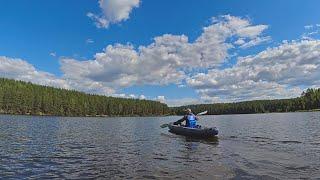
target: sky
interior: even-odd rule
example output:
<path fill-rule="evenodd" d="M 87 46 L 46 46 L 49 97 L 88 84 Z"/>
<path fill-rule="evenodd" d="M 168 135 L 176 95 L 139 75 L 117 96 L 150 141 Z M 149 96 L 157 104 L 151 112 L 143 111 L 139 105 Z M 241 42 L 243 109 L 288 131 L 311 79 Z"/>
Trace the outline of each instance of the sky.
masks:
<path fill-rule="evenodd" d="M 301 1 L 297 0 L 270 0 L 266 1 L 246 0 L 238 1 L 226 0 L 222 1 L 214 0 L 164 0 L 158 1 L 136 0 L 57 0 L 53 1 L 33 0 L 21 0 L 17 1 L 0 1 L 0 77 L 22 80 L 38 84 L 110 96 L 156 100 L 166 103 L 170 106 L 205 103 L 234 102 L 261 99 L 272 99 L 298 97 L 307 88 L 320 88 L 320 81 L 320 1 L 316 0 Z"/>

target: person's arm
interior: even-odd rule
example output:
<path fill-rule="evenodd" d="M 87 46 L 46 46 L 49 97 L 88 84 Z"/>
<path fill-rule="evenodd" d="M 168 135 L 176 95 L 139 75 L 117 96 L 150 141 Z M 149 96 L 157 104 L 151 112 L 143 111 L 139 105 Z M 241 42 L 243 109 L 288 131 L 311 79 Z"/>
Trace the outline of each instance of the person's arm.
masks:
<path fill-rule="evenodd" d="M 174 125 L 176 125 L 180 124 L 184 121 L 186 120 L 185 116 L 179 120 L 175 122 L 174 121 Z"/>

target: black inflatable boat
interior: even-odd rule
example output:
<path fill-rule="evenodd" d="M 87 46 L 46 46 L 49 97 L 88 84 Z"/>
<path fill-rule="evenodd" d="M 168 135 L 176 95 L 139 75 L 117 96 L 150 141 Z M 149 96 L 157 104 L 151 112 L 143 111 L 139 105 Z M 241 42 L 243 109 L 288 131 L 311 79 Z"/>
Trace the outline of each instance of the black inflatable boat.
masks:
<path fill-rule="evenodd" d="M 171 124 L 168 124 L 169 132 L 180 135 L 182 135 L 190 137 L 207 138 L 213 137 L 217 135 L 218 135 L 218 130 L 216 127 L 208 128 L 199 126 L 195 128 L 191 128 L 179 125 L 174 125 L 173 123 L 169 123 Z"/>

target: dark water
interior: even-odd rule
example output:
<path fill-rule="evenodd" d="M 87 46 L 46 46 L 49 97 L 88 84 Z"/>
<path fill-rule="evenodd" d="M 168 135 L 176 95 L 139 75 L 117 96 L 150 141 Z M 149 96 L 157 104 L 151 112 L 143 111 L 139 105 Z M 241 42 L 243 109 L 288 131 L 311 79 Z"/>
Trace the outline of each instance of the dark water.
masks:
<path fill-rule="evenodd" d="M 236 115 L 214 116 L 204 116 L 200 119 L 202 125 L 219 127 L 220 133 L 219 138 L 206 141 L 186 138 L 182 136 L 174 135 L 159 127 L 163 123 L 170 122 L 177 119 L 177 117 L 145 118 L 73 118 L 51 117 L 12 116 L 0 115 L 0 179 L 17 178 L 35 178 L 39 179 L 52 178 L 90 178 L 113 179 L 131 178 L 142 179 L 172 179 L 176 178 L 185 179 L 227 179 L 231 178 L 238 179 L 294 179 L 307 178 L 315 179 L 320 178 L 320 113 L 280 113 L 278 114 Z"/>

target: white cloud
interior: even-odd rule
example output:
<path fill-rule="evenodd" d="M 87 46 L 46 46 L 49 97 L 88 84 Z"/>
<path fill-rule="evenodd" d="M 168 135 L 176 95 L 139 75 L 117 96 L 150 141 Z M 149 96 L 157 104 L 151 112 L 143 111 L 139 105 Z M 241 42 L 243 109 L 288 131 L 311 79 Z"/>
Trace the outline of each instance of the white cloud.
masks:
<path fill-rule="evenodd" d="M 318 24 L 314 24 L 316 25 L 309 25 L 305 26 L 306 32 L 302 34 L 302 39 L 307 40 L 313 40 L 315 36 L 316 35 L 320 34 L 320 25 Z"/>
<path fill-rule="evenodd" d="M 112 95 L 116 91 L 113 89 L 105 86 L 101 83 L 97 82 L 87 79 L 70 79 L 63 77 L 60 78 L 50 73 L 37 70 L 34 66 L 30 64 L 26 61 L 20 59 L 16 59 L 5 57 L 0 57 L 0 77 L 2 77 L 19 80 L 30 82 L 37 84 L 50 86 L 67 89 L 73 89 L 85 92 L 92 93 L 108 95 Z"/>
<path fill-rule="evenodd" d="M 243 38 L 239 38 L 238 40 L 233 43 L 236 45 L 242 45 L 246 43 L 244 39 Z"/>
<path fill-rule="evenodd" d="M 164 103 L 166 99 L 165 100 L 165 96 L 156 96 L 158 97 L 154 100 L 159 101 L 163 103 Z"/>
<path fill-rule="evenodd" d="M 188 105 L 200 104 L 204 102 L 199 99 L 193 98 L 182 98 L 178 99 L 166 99 L 162 102 L 166 103 L 169 107 L 171 107 L 181 106 Z"/>
<path fill-rule="evenodd" d="M 201 96 L 201 100 L 206 103 L 229 102 L 234 102 L 251 100 L 272 99 L 287 98 L 296 97 L 301 94 L 301 89 L 297 87 L 287 89 L 287 87 L 283 85 L 280 85 L 274 82 L 260 81 L 256 82 L 252 80 L 245 80 L 247 81 L 240 82 L 233 85 L 224 85 L 216 89 L 207 88 L 205 89 L 199 89 L 198 92 Z"/>
<path fill-rule="evenodd" d="M 122 93 L 119 94 L 115 93 L 111 95 L 114 97 L 126 98 L 131 99 L 138 99 L 142 100 L 147 99 L 144 95 L 128 94 Z"/>
<path fill-rule="evenodd" d="M 142 100 L 147 98 L 143 95 L 141 95 L 140 94 L 139 99 L 143 99 Z"/>
<path fill-rule="evenodd" d="M 241 37 L 255 38 L 255 37 L 259 36 L 262 32 L 268 28 L 268 26 L 267 25 L 263 25 L 251 26 L 248 25 L 248 26 L 240 28 L 236 30 L 237 35 L 239 35 Z"/>
<path fill-rule="evenodd" d="M 297 74 L 305 72 L 299 81 L 305 81 L 310 72 L 314 80 L 316 76 L 315 70 L 319 70 L 319 66 L 314 63 L 308 63 L 300 66 L 296 65 L 298 56 L 304 54 L 299 61 L 303 59 L 313 59 L 306 56 L 318 57 L 316 48 L 310 45 L 316 41 L 286 42 L 279 47 L 265 50 L 257 55 L 239 58 L 237 64 L 227 69 L 222 69 L 221 65 L 229 61 L 232 56 L 228 51 L 238 48 L 248 48 L 271 40 L 270 36 L 264 36 L 263 32 L 267 29 L 268 25 L 253 25 L 248 19 L 227 15 L 214 18 L 211 25 L 203 28 L 203 32 L 191 43 L 186 35 L 176 35 L 166 34 L 156 37 L 151 44 L 137 47 L 129 44 L 121 44 L 109 45 L 101 52 L 96 54 L 92 60 L 79 60 L 71 58 L 61 58 L 61 65 L 62 77 L 57 77 L 51 74 L 39 71 L 25 61 L 21 60 L 29 68 L 33 69 L 35 75 L 29 76 L 29 81 L 40 84 L 48 85 L 53 84 L 57 87 L 64 87 L 91 93 L 110 95 L 120 97 L 127 97 L 145 99 L 144 95 L 135 95 L 117 94 L 118 90 L 135 85 L 166 85 L 174 83 L 181 87 L 187 85 L 197 90 L 202 99 L 185 98 L 181 100 L 167 99 L 163 96 L 158 96 L 157 100 L 167 103 L 172 106 L 216 101 L 234 101 L 267 98 L 290 97 L 297 95 L 300 90 L 293 82 L 299 78 L 290 79 L 283 74 L 290 75 L 292 70 Z M 23 75 L 26 69 L 6 71 L 0 67 L 0 75 L 12 72 L 19 72 L 9 76 L 16 79 L 27 80 Z M 302 50 L 305 45 L 304 51 L 294 55 L 297 50 Z M 316 85 L 319 81 L 314 81 L 309 85 Z M 107 25 L 114 22 L 108 21 Z M 2 68 L 4 63 L 1 63 Z"/>
<path fill-rule="evenodd" d="M 311 25 L 307 25 L 303 27 L 307 30 L 314 28 L 313 27 L 315 26 Z"/>
<path fill-rule="evenodd" d="M 177 82 L 183 78 L 183 73 L 178 71 L 171 65 L 169 60 L 165 61 L 161 61 L 161 59 L 149 59 L 148 51 L 140 55 L 129 45 L 117 45 L 113 46 L 108 46 L 103 53 L 96 53 L 95 60 L 79 61 L 72 59 L 61 59 L 61 68 L 67 78 L 74 79 L 85 79 L 103 83 L 105 86 L 119 88 L 135 85 L 152 84 L 167 84 L 170 82 Z"/>
<path fill-rule="evenodd" d="M 49 56 L 56 57 L 56 52 L 52 52 L 48 54 L 51 55 Z"/>
<path fill-rule="evenodd" d="M 2 77 L 19 80 L 30 82 L 42 85 L 46 85 L 56 87 L 69 89 L 70 87 L 66 81 L 62 79 L 57 78 L 52 74 L 45 72 L 36 70 L 34 66 L 23 60 L 19 59 L 15 59 L 2 56 L 0 56 L 0 77 Z"/>
<path fill-rule="evenodd" d="M 230 68 L 224 69 L 212 69 L 205 73 L 199 73 L 186 79 L 187 85 L 197 90 L 201 98 L 199 99 L 190 98 L 174 99 L 167 99 L 163 96 L 158 96 L 156 100 L 166 103 L 171 106 L 183 105 L 201 103 L 238 101 L 258 99 L 291 98 L 300 95 L 302 90 L 299 86 L 308 87 L 320 87 L 320 40 L 305 40 L 303 41 L 285 41 L 279 46 L 265 50 L 256 55 L 243 57 L 239 57 L 237 64 Z M 145 99 L 145 95 L 121 94 L 116 94 L 116 89 L 106 83 L 91 79 L 90 76 L 86 77 L 87 73 L 91 74 L 90 67 L 96 69 L 95 65 L 91 67 L 87 64 L 99 65 L 99 63 L 92 61 L 79 62 L 71 59 L 61 61 L 69 61 L 67 66 L 62 66 L 66 73 L 61 77 L 57 77 L 49 73 L 37 70 L 30 64 L 23 60 L 4 57 L 0 57 L 0 76 L 15 79 L 32 82 L 38 84 L 70 89 L 74 89 L 86 92 L 109 95 L 120 97 Z M 121 53 L 125 54 L 124 58 L 129 56 L 127 50 L 132 52 L 129 59 L 136 61 L 137 54 L 131 48 L 125 47 L 120 47 L 121 51 L 115 51 L 107 56 L 118 57 Z M 96 56 L 100 56 L 105 56 L 105 53 Z M 77 66 L 86 67 L 81 69 Z M 118 71 L 119 67 L 114 70 Z M 116 61 L 121 61 L 121 58 Z"/>
<path fill-rule="evenodd" d="M 137 96 L 133 94 L 130 94 L 129 97 L 130 98 L 134 99 L 138 97 Z"/>
<path fill-rule="evenodd" d="M 135 8 L 139 7 L 140 1 L 141 0 L 99 0 L 99 5 L 102 11 L 101 15 L 97 15 L 91 12 L 87 13 L 87 16 L 94 20 L 97 27 L 100 28 L 108 28 L 110 24 L 115 24 L 126 20 L 129 19 L 129 16 L 133 8 Z"/>
<path fill-rule="evenodd" d="M 228 60 L 230 56 L 227 52 L 231 49 L 236 48 L 229 39 L 235 37 L 234 39 L 243 39 L 244 43 L 243 46 L 253 46 L 267 40 L 259 35 L 268 27 L 265 25 L 252 25 L 248 19 L 225 15 L 215 19 L 211 25 L 203 28 L 203 33 L 193 42 L 189 42 L 188 37 L 184 35 L 176 35 L 166 34 L 154 38 L 154 42 L 148 45 L 139 47 L 135 49 L 132 45 L 128 44 L 125 45 L 121 44 L 110 45 L 106 47 L 104 51 L 96 54 L 93 60 L 84 61 L 73 59 L 61 59 L 61 68 L 66 78 L 78 81 L 85 80 L 89 82 L 95 82 L 102 86 L 111 88 L 116 90 L 134 85 L 165 85 L 173 83 L 178 84 L 191 74 L 199 70 L 219 67 Z"/>
<path fill-rule="evenodd" d="M 93 40 L 89 38 L 89 39 L 86 40 L 86 44 L 91 44 L 95 42 Z"/>
<path fill-rule="evenodd" d="M 299 96 L 301 92 L 300 86 L 313 87 L 320 86 L 320 40 L 305 40 L 299 41 L 285 42 L 278 47 L 270 48 L 257 54 L 257 55 L 238 58 L 237 64 L 230 68 L 219 70 L 218 69 L 210 70 L 207 74 L 201 73 L 187 79 L 188 85 L 194 88 L 199 92 L 203 99 L 210 101 L 236 101 L 258 99 L 286 98 Z"/>
<path fill-rule="evenodd" d="M 251 47 L 256 46 L 262 43 L 271 41 L 271 37 L 269 36 L 265 36 L 267 37 L 257 37 L 247 42 L 245 42 L 242 44 L 241 44 L 240 48 L 246 49 L 247 48 Z"/>

